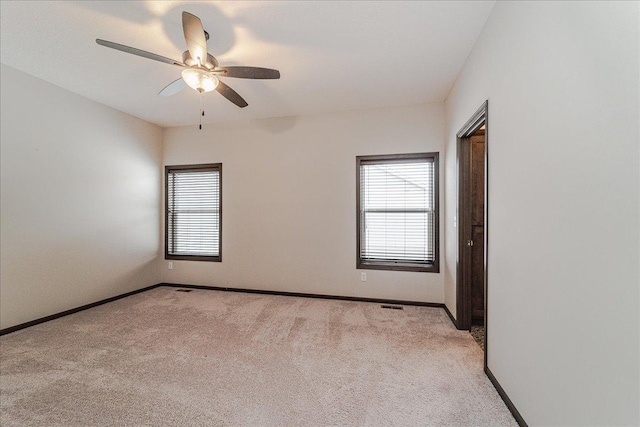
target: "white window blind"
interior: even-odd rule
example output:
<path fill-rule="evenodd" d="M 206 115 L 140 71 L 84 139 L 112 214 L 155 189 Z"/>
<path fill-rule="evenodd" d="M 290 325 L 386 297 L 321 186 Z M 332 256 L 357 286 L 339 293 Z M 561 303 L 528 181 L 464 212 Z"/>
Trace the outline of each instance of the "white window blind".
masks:
<path fill-rule="evenodd" d="M 167 226 L 166 253 L 168 258 L 176 259 L 182 257 L 189 259 L 198 258 L 212 260 L 219 260 L 220 253 L 221 185 L 221 164 L 185 167 L 167 168 L 167 216 L 166 220 Z"/>
<path fill-rule="evenodd" d="M 436 156 L 417 156 L 415 157 L 395 158 L 391 156 L 386 159 L 373 156 L 370 160 L 363 156 L 359 163 L 360 201 L 359 205 L 360 247 L 359 260 L 361 264 L 383 263 L 390 267 L 394 264 L 424 266 L 434 265 L 436 261 L 436 161 Z"/>

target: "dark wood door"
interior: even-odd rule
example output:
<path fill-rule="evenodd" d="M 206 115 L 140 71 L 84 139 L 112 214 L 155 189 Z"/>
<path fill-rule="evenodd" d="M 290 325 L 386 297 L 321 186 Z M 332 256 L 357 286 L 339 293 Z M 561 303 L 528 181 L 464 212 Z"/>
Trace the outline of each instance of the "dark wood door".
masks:
<path fill-rule="evenodd" d="M 470 217 L 468 232 L 470 243 L 469 249 L 470 253 L 470 269 L 468 277 L 471 283 L 471 315 L 473 323 L 482 323 L 484 319 L 484 291 L 485 287 L 484 260 L 484 210 L 485 196 L 484 192 L 485 186 L 485 138 L 484 131 L 479 130 L 469 139 L 470 147 L 469 199 Z"/>
<path fill-rule="evenodd" d="M 486 276 L 485 253 L 486 229 L 485 225 L 486 210 L 485 203 L 486 181 L 486 159 L 487 151 L 486 134 L 484 129 L 475 129 L 465 136 L 458 135 L 458 259 L 456 284 L 457 288 L 457 313 L 456 320 L 458 329 L 470 329 L 473 324 L 483 324 L 486 317 L 485 309 L 486 305 Z"/>
<path fill-rule="evenodd" d="M 466 330 L 470 329 L 474 323 L 485 323 L 488 317 L 487 300 L 487 268 L 485 260 L 488 254 L 485 245 L 488 240 L 487 225 L 484 220 L 488 216 L 486 201 L 488 186 L 486 179 L 488 171 L 488 149 L 487 128 L 488 118 L 488 100 L 474 114 L 457 133 L 457 215 L 454 219 L 454 225 L 457 229 L 458 242 L 457 248 L 456 283 L 456 328 Z"/>

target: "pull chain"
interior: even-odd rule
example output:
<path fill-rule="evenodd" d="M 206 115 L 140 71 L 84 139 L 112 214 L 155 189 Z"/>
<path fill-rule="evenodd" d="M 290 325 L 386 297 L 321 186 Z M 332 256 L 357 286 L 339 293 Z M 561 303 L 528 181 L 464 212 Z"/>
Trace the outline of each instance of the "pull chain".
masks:
<path fill-rule="evenodd" d="M 201 131 L 202 127 L 202 117 L 204 116 L 203 103 L 203 93 L 204 93 L 202 89 L 199 89 L 200 97 L 200 117 L 199 128 Z M 197 58 L 198 62 L 198 66 L 199 68 L 202 66 L 200 57 Z"/>
<path fill-rule="evenodd" d="M 203 101 L 203 92 L 200 92 L 200 121 L 199 128 L 201 131 L 202 127 L 202 117 L 204 116 Z"/>

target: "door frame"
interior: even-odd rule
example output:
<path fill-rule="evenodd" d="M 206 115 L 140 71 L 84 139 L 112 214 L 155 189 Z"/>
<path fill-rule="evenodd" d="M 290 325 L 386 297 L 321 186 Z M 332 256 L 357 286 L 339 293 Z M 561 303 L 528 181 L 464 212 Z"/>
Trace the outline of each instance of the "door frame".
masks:
<path fill-rule="evenodd" d="M 488 100 L 486 100 L 464 125 L 456 135 L 457 141 L 456 177 L 457 199 L 456 213 L 457 241 L 458 245 L 456 267 L 456 328 L 466 330 L 470 329 L 472 321 L 471 308 L 471 286 L 470 281 L 464 281 L 464 253 L 467 237 L 463 234 L 464 228 L 460 216 L 460 211 L 468 211 L 467 200 L 462 197 L 462 179 L 463 167 L 469 166 L 463 150 L 467 149 L 471 135 L 484 124 L 485 128 L 484 207 L 484 258 L 483 262 L 484 272 L 484 315 L 485 337 L 485 367 L 487 362 L 488 290 L 488 205 L 489 183 L 488 169 L 489 161 L 489 131 Z"/>

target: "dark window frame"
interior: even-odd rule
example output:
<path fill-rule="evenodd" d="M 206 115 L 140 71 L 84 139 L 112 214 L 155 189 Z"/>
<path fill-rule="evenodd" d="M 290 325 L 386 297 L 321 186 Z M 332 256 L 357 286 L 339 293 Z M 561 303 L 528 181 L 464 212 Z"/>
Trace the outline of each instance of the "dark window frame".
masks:
<path fill-rule="evenodd" d="M 178 260 L 201 261 L 218 262 L 222 262 L 222 214 L 223 210 L 222 201 L 222 163 L 214 163 L 210 164 L 180 165 L 165 166 L 165 213 L 164 217 L 165 223 L 164 229 L 165 233 L 165 259 L 170 260 Z M 169 173 L 177 171 L 197 171 L 219 171 L 219 227 L 218 256 L 204 255 L 175 255 L 169 253 L 169 198 L 168 189 L 169 183 Z"/>
<path fill-rule="evenodd" d="M 368 155 L 356 157 L 356 219 L 357 241 L 356 249 L 357 269 L 366 269 L 439 273 L 440 258 L 439 223 L 439 152 L 430 152 L 426 153 L 397 154 L 391 155 Z M 434 168 L 434 229 L 433 233 L 434 237 L 434 262 L 423 264 L 390 260 L 371 261 L 362 259 L 361 254 L 362 233 L 361 232 L 361 166 L 364 162 L 366 164 L 379 163 L 390 163 L 409 160 L 418 162 L 425 159 L 433 160 Z"/>

